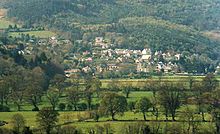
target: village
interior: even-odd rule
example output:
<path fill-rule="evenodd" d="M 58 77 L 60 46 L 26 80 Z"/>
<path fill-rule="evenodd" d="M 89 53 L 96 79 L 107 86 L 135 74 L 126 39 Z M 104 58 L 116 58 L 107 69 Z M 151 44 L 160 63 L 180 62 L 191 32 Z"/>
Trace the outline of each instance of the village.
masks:
<path fill-rule="evenodd" d="M 86 51 L 81 53 L 75 53 L 74 55 L 74 59 L 77 60 L 85 65 L 81 69 L 79 68 L 71 68 L 65 71 L 67 76 L 69 76 L 72 74 L 82 71 L 86 73 L 93 71 L 94 74 L 99 73 L 101 73 L 109 71 L 115 72 L 126 71 L 130 71 L 127 73 L 152 73 L 150 72 L 172 74 L 179 73 L 183 73 L 185 72 L 181 72 L 180 68 L 177 64 L 181 57 L 181 54 L 174 52 L 164 52 L 160 51 L 152 52 L 151 48 L 146 48 L 142 50 L 138 50 L 120 49 L 116 48 L 115 45 L 105 41 L 103 37 L 96 37 L 93 43 L 91 43 L 92 47 L 92 51 Z"/>
<path fill-rule="evenodd" d="M 70 40 L 60 39 L 54 36 L 51 37 L 37 40 L 30 37 L 24 46 L 10 45 L 4 46 L 0 46 L 7 50 L 16 50 L 21 55 L 25 55 L 25 57 L 31 57 L 31 55 L 36 54 L 38 49 L 41 51 L 45 52 L 48 57 L 55 57 L 64 56 L 63 61 L 60 60 L 64 66 L 65 73 L 67 77 L 69 77 L 74 74 L 87 74 L 89 73 L 95 75 L 109 75 L 106 77 L 112 77 L 111 73 L 112 74 L 120 74 L 116 77 L 121 77 L 128 76 L 132 74 L 151 74 L 184 75 L 188 75 L 188 72 L 184 72 L 181 68 L 180 62 L 182 54 L 177 52 L 172 51 L 168 51 L 164 52 L 160 50 L 152 51 L 151 48 L 146 48 L 142 50 L 134 50 L 117 48 L 117 46 L 108 41 L 105 40 L 104 37 L 96 37 L 93 42 L 89 42 L 91 47 L 89 50 L 76 52 L 72 52 L 71 48 L 73 45 Z M 217 66 L 215 73 L 218 73 L 220 69 L 220 66 Z"/>

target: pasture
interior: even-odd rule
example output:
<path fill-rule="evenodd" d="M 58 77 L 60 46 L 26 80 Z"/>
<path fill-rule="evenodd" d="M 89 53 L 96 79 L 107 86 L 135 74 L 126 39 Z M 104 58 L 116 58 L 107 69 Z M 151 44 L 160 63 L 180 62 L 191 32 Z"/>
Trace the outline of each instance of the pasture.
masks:
<path fill-rule="evenodd" d="M 98 126 L 110 125 L 110 126 L 114 133 L 119 134 L 121 134 L 121 132 L 123 128 L 126 124 L 139 123 L 143 123 L 143 117 L 141 113 L 127 112 L 122 116 L 117 116 L 115 117 L 119 120 L 117 121 L 109 121 L 110 117 L 104 117 L 100 118 L 99 122 L 96 122 L 91 119 L 89 119 L 85 121 L 78 121 L 79 116 L 84 117 L 87 115 L 86 112 L 81 112 L 68 111 L 64 112 L 59 112 L 59 122 L 58 126 L 62 127 L 66 125 L 74 126 L 79 129 L 85 133 L 89 131 L 90 128 L 94 128 Z M 4 127 L 8 128 L 12 128 L 11 121 L 12 116 L 15 114 L 19 113 L 23 115 L 26 120 L 26 122 L 31 128 L 32 129 L 36 131 L 39 127 L 36 121 L 36 116 L 37 112 L 26 112 L 22 111 L 24 112 L 2 112 L 0 118 L 0 120 L 4 120 L 10 123 L 4 126 Z M 159 124 L 160 126 L 160 131 L 163 131 L 164 127 L 168 124 L 172 126 L 179 123 L 180 122 L 174 122 L 170 121 L 166 122 L 162 121 L 156 122 L 154 117 L 151 112 L 147 112 L 147 123 L 150 127 L 154 127 Z M 210 122 L 204 122 L 200 124 L 200 128 L 203 129 L 211 129 L 212 126 L 213 128 L 213 124 Z M 165 120 L 164 115 L 160 114 L 159 120 Z M 208 115 L 206 115 L 206 119 L 208 119 L 211 117 Z M 179 115 L 177 116 L 181 116 L 183 115 Z"/>
<path fill-rule="evenodd" d="M 158 81 L 163 82 L 169 82 L 184 83 L 182 84 L 187 85 L 189 82 L 189 77 L 187 76 L 161 76 L 163 77 L 156 76 L 152 76 L 152 77 L 144 79 L 114 79 L 113 81 L 119 84 L 120 85 L 125 85 L 130 84 L 132 86 L 136 87 L 140 87 L 144 86 L 147 82 L 151 81 L 160 82 Z M 108 79 L 104 79 L 100 81 L 102 82 L 102 88 L 106 88 L 110 83 L 111 85 L 112 80 Z M 203 76 L 193 76 L 194 81 L 198 82 L 203 81 L 201 80 L 205 77 Z M 219 77 L 218 77 L 217 78 L 219 81 L 220 79 Z"/>
<path fill-rule="evenodd" d="M 111 116 L 102 116 L 99 118 L 99 122 L 94 121 L 90 116 L 90 114 L 88 110 L 82 111 L 76 111 L 68 110 L 67 108 L 63 111 L 59 111 L 59 119 L 58 126 L 70 125 L 82 130 L 84 133 L 88 133 L 89 129 L 94 127 L 101 126 L 110 125 L 113 130 L 113 132 L 117 134 L 121 134 L 122 129 L 126 124 L 139 123 L 144 122 L 143 115 L 142 113 L 137 112 L 129 110 L 129 106 L 128 109 L 122 116 L 118 115 L 116 117 L 117 121 L 111 121 Z M 180 123 L 182 128 L 186 127 L 187 122 L 183 120 L 185 115 L 184 112 L 187 106 L 195 109 L 199 108 L 195 105 L 191 104 L 182 104 L 177 110 L 176 120 L 178 121 L 173 122 L 171 117 L 169 117 L 167 123 L 163 110 L 163 108 L 159 106 L 159 115 L 157 121 L 155 115 L 153 115 L 152 108 L 146 113 L 147 121 L 152 130 L 156 123 L 160 125 L 160 131 L 163 132 L 165 127 L 170 126 L 174 126 Z M 19 113 L 23 115 L 26 121 L 27 125 L 31 127 L 31 129 L 35 131 L 39 129 L 38 125 L 36 121 L 36 116 L 37 112 L 30 111 L 33 109 L 33 106 L 26 102 L 23 102 L 21 107 L 22 107 L 20 112 L 17 111 L 17 107 L 13 102 L 9 102 L 9 105 L 11 112 L 0 112 L 0 121 L 5 121 L 10 123 L 2 127 L 8 128 L 12 128 L 11 118 L 15 114 Z M 146 97 L 151 100 L 153 97 L 153 92 L 145 90 L 132 90 L 129 95 L 127 99 L 127 103 L 135 102 L 141 98 Z M 201 122 L 201 115 L 197 113 L 194 113 L 200 123 L 198 128 L 203 132 L 206 130 L 214 130 L 214 125 L 210 114 L 207 110 L 205 113 L 205 118 L 206 122 Z M 130 84 L 133 86 L 139 86 L 144 84 L 150 79 L 119 79 L 115 81 L 120 85 Z M 152 77 L 151 80 L 159 81 L 159 78 L 163 82 L 169 82 L 167 81 L 178 82 L 184 82 L 186 86 L 189 81 L 188 77 L 169 77 Z M 44 107 L 51 106 L 45 93 L 39 106 L 40 109 Z M 64 93 L 60 96 L 59 100 L 59 104 L 64 103 L 67 107 L 68 101 L 67 95 L 64 90 Z M 97 97 L 95 92 L 92 97 L 92 105 L 100 104 L 101 98 Z M 106 88 L 110 83 L 111 85 L 112 80 L 101 80 L 102 84 L 102 88 Z M 86 104 L 85 98 L 81 98 L 79 103 L 82 104 L 82 103 Z M 194 77 L 196 81 L 202 81 L 202 77 Z M 118 91 L 117 94 L 126 95 L 122 91 Z M 59 110 L 58 105 L 57 105 L 55 110 Z"/>
<path fill-rule="evenodd" d="M 15 24 L 15 23 L 4 18 L 0 18 L 0 29 L 7 29 L 9 26 L 10 25 L 14 26 Z"/>
<path fill-rule="evenodd" d="M 57 36 L 55 35 L 57 34 L 51 31 L 30 31 L 28 32 L 11 32 L 9 35 L 13 37 L 19 37 L 23 34 L 27 35 L 28 33 L 30 36 L 34 36 L 40 38 L 48 38 L 53 36 Z"/>

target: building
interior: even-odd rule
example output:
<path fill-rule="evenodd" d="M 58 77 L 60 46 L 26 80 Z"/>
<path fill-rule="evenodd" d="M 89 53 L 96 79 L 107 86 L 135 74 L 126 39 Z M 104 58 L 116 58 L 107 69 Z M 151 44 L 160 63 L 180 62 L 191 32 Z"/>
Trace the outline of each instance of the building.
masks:
<path fill-rule="evenodd" d="M 64 71 L 65 72 L 65 76 L 68 77 L 69 77 L 74 74 L 80 72 L 80 70 L 78 69 L 73 69 Z"/>
<path fill-rule="evenodd" d="M 107 70 L 112 71 L 118 71 L 119 67 L 115 64 L 108 64 L 107 66 Z"/>
<path fill-rule="evenodd" d="M 142 58 L 140 59 L 148 61 L 151 59 L 151 49 L 144 49 L 142 52 Z"/>

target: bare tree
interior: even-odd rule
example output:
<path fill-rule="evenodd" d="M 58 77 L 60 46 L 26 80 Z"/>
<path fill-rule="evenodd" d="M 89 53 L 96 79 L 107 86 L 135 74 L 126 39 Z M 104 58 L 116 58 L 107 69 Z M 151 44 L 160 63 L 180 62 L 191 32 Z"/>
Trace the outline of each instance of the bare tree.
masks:
<path fill-rule="evenodd" d="M 212 91 L 213 92 L 209 94 L 209 102 L 211 105 L 211 112 L 210 110 L 212 117 L 212 119 L 215 123 L 216 130 L 215 133 L 218 134 L 220 133 L 220 89 L 219 86 L 216 90 Z"/>
<path fill-rule="evenodd" d="M 159 93 L 159 99 L 160 103 L 164 108 L 165 112 L 166 120 L 168 120 L 168 114 L 170 113 L 172 117 L 172 120 L 175 121 L 176 111 L 180 106 L 181 104 L 181 90 L 177 87 L 173 84 L 175 83 L 167 83 L 162 85 L 160 90 Z"/>
<path fill-rule="evenodd" d="M 217 87 L 218 89 L 219 83 L 218 81 L 213 74 L 207 74 L 206 77 L 203 78 L 203 83 L 202 81 L 204 90 L 209 91 L 215 90 Z"/>
<path fill-rule="evenodd" d="M 43 71 L 40 67 L 37 67 L 33 69 L 29 74 L 27 79 L 28 79 L 26 84 L 25 97 L 28 102 L 33 105 L 35 110 L 39 110 L 38 105 L 40 103 L 42 95 L 43 95 L 43 87 L 45 83 L 45 75 Z"/>
<path fill-rule="evenodd" d="M 185 122 L 183 123 L 187 123 L 187 130 L 186 130 L 188 134 L 192 134 L 190 133 L 194 134 L 197 133 L 198 128 L 200 124 L 200 120 L 199 122 L 198 117 L 196 114 L 196 109 L 188 106 L 187 105 L 183 111 L 183 113 L 181 117 L 179 118 L 181 119 Z"/>
<path fill-rule="evenodd" d="M 80 100 L 80 95 L 81 97 L 80 91 L 76 90 L 69 90 L 68 93 L 67 101 L 72 105 L 73 105 L 75 111 L 77 111 L 77 106 Z"/>
<path fill-rule="evenodd" d="M 10 93 L 9 90 L 9 84 L 6 77 L 3 78 L 5 79 L 0 79 L 0 103 L 3 107 L 4 103 L 4 101 L 5 103 Z"/>
<path fill-rule="evenodd" d="M 15 114 L 14 116 L 13 114 L 11 121 L 12 119 L 13 128 L 14 132 L 19 133 L 21 133 L 25 127 L 25 124 L 26 122 L 24 118 L 21 114 Z"/>
<path fill-rule="evenodd" d="M 56 106 L 57 106 L 59 101 L 60 93 L 58 89 L 54 88 L 51 87 L 48 91 L 47 94 L 47 98 L 49 101 L 51 105 L 53 110 L 55 110 Z"/>
<path fill-rule="evenodd" d="M 202 83 L 198 83 L 198 82 L 194 84 L 192 90 L 193 88 L 195 100 L 198 108 L 198 112 L 201 114 L 203 122 L 204 120 L 205 122 L 205 117 L 206 105 L 205 103 L 206 99 L 204 95 L 205 93 L 204 87 L 203 87 Z"/>
<path fill-rule="evenodd" d="M 22 110 L 21 109 L 21 106 L 24 100 L 25 89 L 27 88 L 26 83 L 28 82 L 27 77 L 30 70 L 26 70 L 26 69 L 20 66 L 17 66 L 14 71 L 12 75 L 8 76 L 7 79 L 8 83 L 11 83 L 9 84 L 10 94 L 10 98 L 14 103 L 17 107 L 18 111 Z"/>
<path fill-rule="evenodd" d="M 130 84 L 125 85 L 121 86 L 122 92 L 125 94 L 126 98 L 129 98 L 129 95 L 133 89 L 133 86 Z"/>
<path fill-rule="evenodd" d="M 36 116 L 37 116 L 37 121 L 39 125 L 39 127 L 44 129 L 46 132 L 46 134 L 50 134 L 53 127 L 55 127 L 56 123 L 58 122 L 58 118 L 59 114 L 56 110 L 55 112 L 54 109 L 49 107 L 44 107 L 43 109 L 38 112 Z"/>

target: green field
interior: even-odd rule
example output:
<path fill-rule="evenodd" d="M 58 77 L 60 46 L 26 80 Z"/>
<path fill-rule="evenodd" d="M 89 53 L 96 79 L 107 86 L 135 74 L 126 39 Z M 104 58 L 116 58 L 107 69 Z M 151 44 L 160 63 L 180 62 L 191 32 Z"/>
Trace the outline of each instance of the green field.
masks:
<path fill-rule="evenodd" d="M 117 116 L 115 117 L 119 120 L 117 121 L 109 121 L 110 117 L 105 117 L 101 118 L 99 122 L 96 122 L 91 119 L 89 119 L 85 121 L 78 121 L 78 116 L 85 116 L 85 112 L 72 112 L 66 111 L 68 112 L 59 112 L 59 124 L 57 125 L 63 126 L 67 124 L 73 126 L 74 126 L 80 129 L 84 132 L 87 132 L 88 129 L 96 127 L 97 125 L 102 126 L 105 124 L 109 124 L 116 134 L 120 134 L 122 127 L 126 124 L 136 123 L 139 122 L 143 122 L 143 118 L 142 114 L 139 113 L 127 112 L 122 116 Z M 13 115 L 19 113 L 23 115 L 26 120 L 26 122 L 31 128 L 32 129 L 36 129 L 38 128 L 38 124 L 36 122 L 36 116 L 37 112 L 2 112 L 0 116 L 0 120 L 3 120 L 8 122 L 10 123 L 6 125 L 3 127 L 10 128 L 11 128 L 11 120 L 10 120 Z M 213 124 L 208 122 L 207 123 L 203 123 L 200 125 L 204 127 L 200 127 L 203 128 L 210 129 L 210 127 L 213 127 Z M 147 119 L 150 120 L 154 120 L 154 118 L 150 112 L 148 112 L 147 115 Z M 147 123 L 152 127 L 156 122 L 152 121 L 148 121 Z M 159 120 L 165 120 L 164 115 L 160 115 Z M 160 122 L 161 128 L 162 129 L 166 123 L 164 122 Z M 206 119 L 208 119 L 210 115 L 206 115 Z M 167 123 L 173 124 L 176 122 L 169 122 Z"/>
<path fill-rule="evenodd" d="M 89 114 L 85 111 L 62 111 L 64 112 L 59 112 L 60 116 L 59 117 L 59 121 L 58 125 L 59 125 L 63 126 L 67 124 L 73 126 L 74 126 L 86 133 L 89 129 L 89 128 L 93 128 L 97 126 L 102 126 L 106 124 L 109 124 L 116 134 L 120 134 L 122 127 L 126 124 L 136 123 L 139 122 L 143 122 L 143 115 L 140 113 L 136 113 L 129 111 L 127 112 L 122 116 L 117 115 L 116 118 L 119 121 L 110 121 L 112 117 L 105 117 L 105 116 L 100 118 L 99 122 L 96 122 L 92 119 L 87 119 L 84 121 L 78 121 L 80 117 L 86 118 Z M 6 125 L 3 127 L 10 128 L 12 127 L 11 119 L 13 115 L 19 113 L 23 115 L 26 121 L 26 122 L 33 130 L 38 129 L 38 125 L 36 121 L 36 116 L 37 112 L 33 112 L 30 110 L 34 107 L 33 106 L 27 103 L 22 104 L 22 109 L 21 113 L 16 111 L 16 106 L 12 103 L 10 103 L 10 107 L 12 111 L 13 112 L 1 112 L 0 115 L 0 120 L 6 121 L 10 123 Z M 134 102 L 141 98 L 142 97 L 146 97 L 150 99 L 152 96 L 152 92 L 148 91 L 132 91 L 127 100 L 129 102 L 133 101 Z M 154 124 L 155 116 L 153 116 L 151 112 L 147 112 L 147 120 L 151 120 L 152 121 L 148 122 L 150 126 Z M 40 108 L 47 106 L 51 106 L 50 105 L 45 96 L 42 98 L 42 102 L 39 107 Z M 184 110 L 185 104 L 178 109 L 179 113 L 178 113 L 176 118 L 178 121 L 178 117 L 182 117 L 183 116 L 181 112 L 183 108 Z M 67 105 L 67 100 L 65 96 L 60 97 L 60 103 L 66 103 Z M 95 103 L 99 103 L 100 99 L 99 99 L 94 96 L 93 99 L 92 103 L 95 104 Z M 165 117 L 161 111 L 158 119 L 161 120 L 165 120 Z M 205 116 L 207 121 L 211 120 L 210 114 L 206 114 Z M 161 126 L 164 126 L 165 124 L 164 122 L 160 122 Z M 213 126 L 212 123 L 208 123 L 207 122 L 208 126 Z M 84 102 L 86 101 L 82 99 L 80 102 Z M 177 122 L 168 122 L 172 124 Z M 200 124 L 203 125 L 207 127 L 207 125 L 204 125 L 205 123 Z M 193 105 L 191 105 L 191 107 L 196 107 Z M 123 94 L 120 91 L 119 94 Z M 162 130 L 164 128 L 161 128 L 161 132 Z M 171 120 L 171 117 L 168 118 Z"/>
<path fill-rule="evenodd" d="M 186 85 L 189 83 L 189 76 L 177 76 L 173 75 L 175 76 L 163 76 L 161 77 L 157 76 L 153 76 L 149 78 L 143 79 L 114 79 L 115 81 L 121 85 L 127 85 L 128 83 L 135 87 L 141 87 L 149 81 L 149 80 L 158 81 L 160 80 L 162 82 L 175 82 L 182 83 Z M 101 80 L 102 84 L 102 88 L 107 88 L 107 87 L 112 80 L 108 79 L 103 79 Z M 193 79 L 198 82 L 202 81 L 202 79 L 206 76 L 192 76 Z M 216 78 L 219 82 L 220 80 L 220 76 L 216 76 Z"/>
<path fill-rule="evenodd" d="M 133 91 L 129 94 L 129 98 L 127 98 L 127 101 L 130 102 L 134 102 L 141 98 L 141 97 L 145 97 L 150 98 L 152 97 L 153 93 L 149 91 L 150 92 L 144 91 Z M 51 106 L 46 97 L 47 96 L 43 96 L 42 98 L 42 102 L 40 103 L 39 108 L 48 107 L 46 106 Z M 33 108 L 33 106 L 28 103 L 24 103 L 20 106 L 22 106 L 21 110 L 24 111 L 31 111 Z M 16 112 L 17 110 L 16 104 L 15 106 L 13 102 L 9 103 L 10 110 L 13 112 Z M 59 100 L 60 103 L 68 103 L 67 100 L 66 96 L 62 96 Z M 101 100 L 94 95 L 92 101 L 93 104 L 99 103 L 100 101 Z M 80 103 L 86 103 L 84 99 L 81 99 Z M 124 95 L 121 92 L 118 94 Z M 0 116 L 1 118 L 1 114 Z"/>
<path fill-rule="evenodd" d="M 22 34 L 26 34 L 24 35 L 29 34 L 30 36 L 34 36 L 40 38 L 48 38 L 54 36 L 58 35 L 57 34 L 51 31 L 30 31 L 28 32 L 11 32 L 10 31 L 9 36 L 16 37 L 20 37 L 21 35 Z M 9 26 L 10 25 L 14 26 L 16 23 L 13 22 L 3 18 L 1 18 L 0 21 L 0 29 L 7 29 Z M 19 27 L 20 27 L 18 24 L 16 25 Z"/>
<path fill-rule="evenodd" d="M 21 35 L 22 34 L 26 34 L 24 35 L 29 34 L 31 36 L 33 36 L 41 38 L 48 38 L 54 36 L 56 36 L 56 33 L 49 31 L 32 31 L 28 32 L 11 32 L 9 35 L 13 37 L 20 37 Z"/>
<path fill-rule="evenodd" d="M 71 111 L 65 110 L 63 111 L 59 111 L 59 119 L 58 126 L 62 126 L 69 125 L 74 126 L 79 129 L 86 133 L 87 133 L 90 128 L 94 128 L 98 126 L 103 126 L 109 123 L 115 134 L 121 134 L 121 130 L 125 124 L 137 123 L 143 122 L 143 114 L 128 110 L 123 116 L 116 115 L 116 119 L 119 121 L 111 121 L 111 117 L 107 116 L 101 117 L 97 123 L 93 119 L 89 118 L 88 119 L 89 115 L 88 111 Z M 5 121 L 10 123 L 3 127 L 12 129 L 11 119 L 14 114 L 19 113 L 23 115 L 26 121 L 27 125 L 31 127 L 31 129 L 35 131 L 39 128 L 36 120 L 36 116 L 37 112 L 30 111 L 34 107 L 25 101 L 22 105 L 21 112 L 17 112 L 17 108 L 13 102 L 9 102 L 9 105 L 11 112 L 0 112 L 0 121 Z M 176 118 L 178 122 L 171 122 L 172 118 L 170 116 L 168 122 L 164 122 L 166 119 L 163 113 L 163 108 L 159 107 L 159 116 L 158 118 L 159 122 L 155 121 L 155 117 L 152 113 L 152 107 L 147 114 L 147 123 L 152 127 L 157 123 L 161 124 L 160 132 L 164 131 L 164 127 L 168 124 L 172 125 L 180 124 L 185 128 L 184 123 L 182 119 L 185 116 L 183 112 L 186 106 L 196 109 L 196 105 L 192 104 L 183 104 L 179 109 L 178 107 Z M 132 102 L 136 102 L 138 100 L 143 97 L 148 97 L 146 98 L 151 99 L 153 95 L 153 91 L 136 90 L 138 91 L 133 91 L 129 94 L 129 98 L 127 98 L 128 103 Z M 207 122 L 200 122 L 199 130 L 203 132 L 206 130 L 214 130 L 214 126 L 212 122 L 211 116 L 206 110 L 205 114 L 205 118 Z M 132 83 L 133 86 L 137 86 L 146 83 L 147 79 L 118 79 L 117 81 L 122 85 L 127 83 Z M 173 76 L 169 77 L 162 77 L 161 80 L 166 82 L 167 81 L 181 81 L 185 82 L 188 81 L 188 77 L 182 77 Z M 47 106 L 51 106 L 45 94 L 42 98 L 42 101 L 39 106 L 40 109 Z M 66 96 L 65 91 L 59 99 L 59 103 L 69 104 Z M 92 104 L 99 104 L 101 99 L 102 98 L 97 98 L 95 92 L 92 99 Z M 101 80 L 102 84 L 104 84 L 104 87 L 108 87 L 107 86 L 111 80 Z M 201 114 L 195 113 L 198 118 L 198 121 L 201 121 Z M 201 81 L 203 77 L 195 77 L 195 81 Z M 85 99 L 81 97 L 80 103 L 86 103 Z M 153 77 L 152 80 L 158 80 L 158 77 Z M 118 94 L 124 95 L 120 90 Z M 82 118 L 84 118 L 83 121 L 78 121 Z"/>
<path fill-rule="evenodd" d="M 16 24 L 12 22 L 3 18 L 1 18 L 0 21 L 0 29 L 5 29 L 9 27 L 9 25 L 13 25 L 12 26 Z"/>

